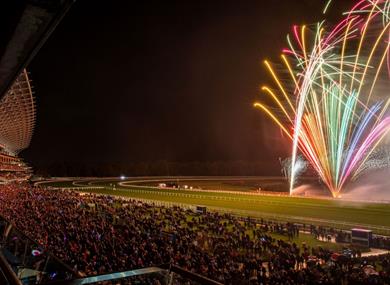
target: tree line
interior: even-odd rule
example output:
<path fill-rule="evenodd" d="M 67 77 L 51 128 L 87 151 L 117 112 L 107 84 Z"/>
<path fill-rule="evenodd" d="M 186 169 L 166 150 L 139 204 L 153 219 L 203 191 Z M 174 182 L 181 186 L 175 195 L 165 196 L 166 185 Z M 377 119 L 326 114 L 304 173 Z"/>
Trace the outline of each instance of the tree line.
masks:
<path fill-rule="evenodd" d="M 91 176 L 95 177 L 116 176 L 124 175 L 127 176 L 178 176 L 182 175 L 205 176 L 237 176 L 270 175 L 281 175 L 280 166 L 278 161 L 268 162 L 242 161 L 208 161 L 178 162 L 164 161 L 140 162 L 118 163 L 91 163 L 69 162 L 58 162 L 47 164 L 33 164 L 34 173 L 43 176 Z"/>

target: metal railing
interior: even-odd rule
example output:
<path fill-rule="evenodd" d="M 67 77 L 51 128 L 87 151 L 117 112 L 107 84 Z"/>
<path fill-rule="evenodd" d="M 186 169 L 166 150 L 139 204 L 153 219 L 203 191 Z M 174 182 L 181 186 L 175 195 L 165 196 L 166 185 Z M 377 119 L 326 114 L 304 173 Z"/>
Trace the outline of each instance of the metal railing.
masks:
<path fill-rule="evenodd" d="M 22 285 L 21 281 L 19 279 L 11 267 L 2 253 L 0 251 L 0 284 L 11 285 Z"/>

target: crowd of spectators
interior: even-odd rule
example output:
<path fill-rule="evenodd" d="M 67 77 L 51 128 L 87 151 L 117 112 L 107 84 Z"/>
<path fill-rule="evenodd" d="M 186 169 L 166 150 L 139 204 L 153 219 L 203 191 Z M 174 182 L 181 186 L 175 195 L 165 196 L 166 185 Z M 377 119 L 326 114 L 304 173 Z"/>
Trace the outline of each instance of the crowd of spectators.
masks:
<path fill-rule="evenodd" d="M 26 165 L 24 163 L 20 162 L 11 162 L 7 163 L 3 162 L 0 162 L 0 170 L 3 171 L 23 171 L 26 167 Z"/>
<path fill-rule="evenodd" d="M 5 181 L 17 181 L 24 180 L 28 179 L 31 175 L 31 174 L 28 167 L 22 162 L 0 162 L 0 180 Z"/>
<path fill-rule="evenodd" d="M 294 239 L 299 235 L 299 226 L 289 223 L 259 222 L 249 218 L 242 220 L 229 214 L 210 212 L 200 214 L 177 207 L 167 207 L 114 197 L 57 190 L 53 191 L 28 185 L 0 186 L 0 214 L 29 236 L 81 274 L 87 276 L 165 264 L 174 264 L 186 270 L 197 273 L 226 284 L 360 284 L 390 284 L 390 256 L 343 258 L 324 248 L 311 248 L 307 245 L 294 243 Z M 274 233 L 286 235 L 288 240 L 276 239 Z"/>

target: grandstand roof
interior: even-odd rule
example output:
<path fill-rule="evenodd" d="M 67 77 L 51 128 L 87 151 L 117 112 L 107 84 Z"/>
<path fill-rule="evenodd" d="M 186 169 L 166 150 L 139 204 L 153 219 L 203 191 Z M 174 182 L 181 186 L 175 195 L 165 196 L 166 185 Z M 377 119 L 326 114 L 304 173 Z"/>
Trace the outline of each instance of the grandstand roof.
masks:
<path fill-rule="evenodd" d="M 0 33 L 2 36 L 2 40 L 0 44 L 0 98 L 4 96 L 14 81 L 33 58 L 68 10 L 71 5 L 75 0 L 23 0 L 19 1 L 11 0 L 2 0 L 0 3 Z"/>
<path fill-rule="evenodd" d="M 6 94 L 0 101 L 0 144 L 4 146 L 5 150 L 11 154 L 15 154 L 28 147 L 32 136 L 35 123 L 36 112 L 35 111 L 35 105 L 29 78 L 26 70 L 23 70 Z"/>

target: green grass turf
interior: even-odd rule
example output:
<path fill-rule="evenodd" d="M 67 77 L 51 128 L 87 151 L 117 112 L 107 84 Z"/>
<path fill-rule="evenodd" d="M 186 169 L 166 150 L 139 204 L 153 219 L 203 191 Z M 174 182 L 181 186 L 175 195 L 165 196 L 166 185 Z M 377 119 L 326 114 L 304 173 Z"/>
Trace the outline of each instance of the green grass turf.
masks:
<path fill-rule="evenodd" d="M 299 221 L 300 217 L 306 218 L 301 222 L 332 225 L 332 221 L 337 221 L 333 224 L 339 227 L 350 229 L 352 226 L 367 225 L 371 225 L 376 233 L 387 233 L 387 229 L 380 229 L 381 226 L 386 227 L 390 227 L 390 205 L 386 204 L 361 203 L 336 200 L 332 200 L 308 198 L 249 195 L 237 192 L 233 194 L 213 192 L 203 192 L 192 190 L 155 189 L 151 188 L 141 189 L 138 187 L 121 187 L 117 186 L 115 191 L 106 185 L 111 183 L 106 181 L 93 184 L 97 186 L 106 186 L 104 189 L 85 190 L 88 192 L 146 199 L 177 203 L 208 206 L 209 207 L 229 209 L 234 212 L 235 210 L 238 214 L 268 218 L 274 215 L 276 219 Z M 55 182 L 49 186 L 60 187 L 74 187 L 71 182 Z M 353 225 L 342 225 L 342 222 L 353 223 Z M 319 221 L 320 218 L 327 221 Z"/>
<path fill-rule="evenodd" d="M 329 249 L 335 251 L 340 251 L 345 246 L 351 246 L 338 243 L 326 242 L 315 239 L 314 235 L 308 234 L 300 233 L 298 237 L 291 240 L 290 242 L 294 242 L 299 246 L 300 246 L 304 243 L 311 248 L 316 248 L 320 247 Z M 272 237 L 278 240 L 281 239 L 279 240 L 289 241 L 287 237 L 283 235 L 277 234 L 271 234 Z"/>
<path fill-rule="evenodd" d="M 72 181 L 57 181 L 55 182 L 51 182 L 43 185 L 46 185 L 44 186 L 57 187 L 63 187 L 67 188 L 72 187 L 76 187 L 76 186 L 72 184 Z"/>
<path fill-rule="evenodd" d="M 172 183 L 177 183 L 182 186 L 185 185 L 191 186 L 195 188 L 218 190 L 239 191 L 245 192 L 250 191 L 254 191 L 261 187 L 264 189 L 267 189 L 277 191 L 288 190 L 288 184 L 285 179 L 281 178 L 246 178 L 241 178 L 225 180 L 213 179 L 207 180 L 187 179 L 189 178 L 172 179 L 167 182 Z M 156 187 L 159 182 L 136 182 L 135 185 L 138 185 Z"/>
<path fill-rule="evenodd" d="M 186 185 L 194 187 L 194 188 L 218 190 L 237 191 L 244 191 L 242 192 L 250 191 L 254 191 L 255 187 L 254 186 L 242 185 L 237 185 L 233 183 L 217 181 L 179 181 L 180 185 Z M 139 184 L 142 185 L 156 187 L 158 183 L 147 183 L 145 184 Z M 175 182 L 177 181 L 173 181 L 171 182 Z"/>

